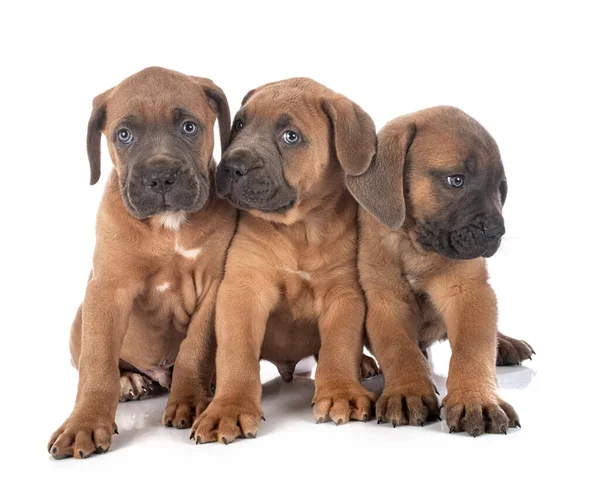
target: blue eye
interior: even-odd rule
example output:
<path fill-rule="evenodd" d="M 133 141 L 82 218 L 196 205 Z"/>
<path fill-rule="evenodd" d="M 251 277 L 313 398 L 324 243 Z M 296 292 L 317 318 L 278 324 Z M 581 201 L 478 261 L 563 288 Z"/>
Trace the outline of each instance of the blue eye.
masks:
<path fill-rule="evenodd" d="M 463 186 L 464 182 L 464 176 L 459 174 L 458 175 L 448 176 L 447 179 L 448 182 L 452 187 L 457 188 Z"/>
<path fill-rule="evenodd" d="M 182 124 L 182 131 L 185 135 L 192 136 L 196 135 L 198 131 L 198 126 L 195 122 L 189 121 L 187 121 Z"/>
<path fill-rule="evenodd" d="M 119 129 L 117 136 L 119 141 L 124 144 L 130 144 L 133 140 L 133 136 L 130 130 L 125 128 L 121 128 L 123 129 Z"/>
<path fill-rule="evenodd" d="M 291 145 L 295 144 L 300 140 L 300 136 L 295 131 L 291 130 L 286 130 L 283 134 L 283 141 L 287 144 Z"/>

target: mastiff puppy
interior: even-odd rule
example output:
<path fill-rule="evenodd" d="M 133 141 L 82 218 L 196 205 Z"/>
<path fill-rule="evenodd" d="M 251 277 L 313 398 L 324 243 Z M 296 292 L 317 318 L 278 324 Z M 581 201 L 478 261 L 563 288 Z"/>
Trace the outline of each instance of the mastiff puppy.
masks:
<path fill-rule="evenodd" d="M 359 176 L 348 175 L 347 186 L 365 209 L 360 211 L 359 273 L 367 301 L 367 332 L 369 343 L 385 375 L 385 389 L 376 406 L 378 422 L 419 425 L 439 415 L 428 365 L 421 351 L 437 340 L 448 338 L 453 351 L 448 378 L 448 392 L 444 402 L 450 432 L 466 431 L 474 436 L 484 433 L 506 433 L 509 427 L 519 426 L 519 419 L 513 408 L 498 396 L 495 373 L 498 344 L 505 347 L 505 360 L 520 362 L 534 351 L 525 343 L 497 334 L 497 316 L 496 297 L 488 282 L 485 259 L 497 252 L 504 230 L 502 209 L 507 193 L 507 183 L 497 145 L 485 129 L 472 118 L 454 107 L 437 107 L 395 119 L 384 127 L 378 135 L 378 152 L 368 170 Z"/>
<path fill-rule="evenodd" d="M 224 280 L 218 292 L 216 313 L 217 355 L 217 385 L 214 400 L 192 426 L 192 437 L 198 442 L 219 441 L 226 444 L 238 437 L 255 437 L 262 414 L 259 363 L 261 358 L 277 363 L 294 363 L 307 356 L 319 353 L 315 384 L 314 409 L 318 424 L 330 418 L 338 425 L 351 419 L 368 420 L 375 396 L 360 385 L 360 365 L 364 335 L 365 301 L 358 281 L 356 220 L 358 205 L 345 187 L 345 175 L 360 175 L 369 165 L 376 149 L 376 134 L 373 121 L 360 107 L 345 97 L 310 79 L 296 78 L 265 85 L 248 93 L 234 120 L 230 144 L 218 167 L 216 177 L 217 194 L 242 210 L 237 231 L 229 250 Z"/>
<path fill-rule="evenodd" d="M 73 412 L 49 440 L 48 449 L 54 458 L 69 457 L 84 458 L 95 452 L 107 452 L 116 429 L 115 414 L 119 400 L 139 399 L 163 389 L 172 389 L 163 419 L 166 425 L 190 426 L 194 416 L 204 410 L 210 400 L 215 348 L 213 316 L 217 290 L 223 275 L 225 254 L 234 232 L 237 216 L 235 208 L 216 198 L 213 185 L 215 165 L 212 155 L 214 142 L 213 127 L 218 117 L 223 150 L 229 138 L 230 124 L 229 108 L 224 93 L 209 79 L 192 77 L 161 68 L 148 68 L 126 79 L 121 84 L 95 97 L 88 127 L 87 143 L 92 185 L 100 178 L 100 135 L 105 134 L 114 168 L 109 177 L 97 216 L 95 253 L 84 300 L 77 313 L 71 332 L 71 360 L 79 372 L 79 387 Z"/>

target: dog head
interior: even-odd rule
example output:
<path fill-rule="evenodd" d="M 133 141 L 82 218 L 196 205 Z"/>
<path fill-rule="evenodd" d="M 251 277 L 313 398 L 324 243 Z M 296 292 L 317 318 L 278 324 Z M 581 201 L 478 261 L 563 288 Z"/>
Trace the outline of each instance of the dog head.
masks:
<path fill-rule="evenodd" d="M 87 145 L 91 174 L 91 184 L 95 184 L 100 176 L 100 142 L 102 133 L 106 136 L 110 154 L 118 176 L 122 198 L 128 211 L 136 218 L 145 218 L 158 214 L 168 214 L 179 211 L 194 212 L 202 208 L 209 197 L 211 182 L 210 167 L 214 142 L 213 127 L 218 116 L 223 151 L 229 138 L 230 118 L 227 100 L 221 89 L 208 79 L 188 76 L 167 69 L 152 67 L 137 73 L 95 98 L 88 126 Z"/>
<path fill-rule="evenodd" d="M 448 107 L 436 107 L 398 118 L 387 124 L 378 135 L 378 151 L 373 163 L 365 173 L 357 177 L 349 177 L 348 187 L 360 203 L 381 222 L 390 228 L 397 229 L 402 225 L 409 233 L 413 242 L 427 251 L 433 251 L 447 258 L 463 260 L 491 256 L 498 250 L 504 230 L 502 209 L 507 193 L 507 183 L 498 147 L 488 132 L 475 120 L 456 108 Z"/>
<path fill-rule="evenodd" d="M 344 174 L 358 175 L 366 170 L 375 152 L 376 134 L 373 121 L 358 105 L 318 83 L 306 78 L 294 78 L 265 85 L 248 93 L 234 119 L 230 144 L 217 169 L 216 178 L 217 196 L 227 199 L 234 205 L 259 217 L 288 224 L 298 221 L 316 204 L 315 200 L 339 193 L 344 184 Z"/>

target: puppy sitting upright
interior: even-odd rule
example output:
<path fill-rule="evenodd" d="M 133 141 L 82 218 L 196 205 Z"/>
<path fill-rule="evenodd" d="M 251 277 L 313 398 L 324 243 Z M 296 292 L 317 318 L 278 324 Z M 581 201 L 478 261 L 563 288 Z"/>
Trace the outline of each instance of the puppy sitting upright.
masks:
<path fill-rule="evenodd" d="M 481 125 L 461 111 L 450 107 L 437 107 L 395 119 L 384 127 L 378 135 L 378 153 L 369 169 L 358 177 L 348 176 L 347 186 L 366 210 L 360 212 L 359 272 L 367 300 L 367 337 L 385 376 L 385 390 L 376 404 L 378 420 L 395 424 L 419 424 L 436 414 L 428 366 L 416 342 L 424 349 L 437 340 L 448 337 L 452 348 L 447 395 L 444 402 L 450 432 L 466 431 L 475 436 L 485 432 L 506 433 L 508 427 L 519 426 L 517 414 L 498 394 L 495 373 L 497 342 L 497 309 L 495 295 L 488 282 L 485 260 L 497 251 L 504 231 L 502 208 L 507 192 L 507 183 L 497 145 Z M 500 343 L 510 339 L 499 334 Z"/>
<path fill-rule="evenodd" d="M 376 132 L 371 118 L 355 103 L 308 78 L 296 78 L 265 85 L 247 94 L 233 124 L 231 142 L 217 169 L 217 193 L 242 210 L 237 231 L 228 254 L 225 276 L 218 294 L 216 314 L 217 354 L 217 386 L 214 400 L 191 428 L 198 442 L 220 441 L 227 444 L 237 437 L 255 437 L 261 415 L 260 357 L 275 363 L 295 362 L 318 352 L 314 402 L 317 422 L 330 418 L 338 424 L 354 419 L 367 420 L 375 397 L 360 385 L 359 369 L 364 335 L 363 329 L 365 305 L 356 267 L 357 237 L 356 230 L 357 204 L 344 185 L 345 174 L 359 175 L 368 167 L 376 147 Z"/>
<path fill-rule="evenodd" d="M 211 381 L 214 371 L 214 339 L 213 316 L 217 289 L 222 277 L 225 254 L 235 229 L 236 209 L 215 197 L 213 185 L 215 163 L 212 154 L 214 142 L 213 127 L 218 115 L 223 150 L 229 138 L 229 109 L 225 95 L 211 80 L 188 76 L 161 68 L 149 68 L 134 75 L 95 98 L 88 128 L 88 150 L 92 185 L 100 178 L 100 142 L 102 132 L 106 137 L 114 167 L 109 177 L 97 216 L 95 254 L 84 300 L 73 323 L 71 334 L 72 362 L 79 371 L 79 385 L 74 411 L 49 441 L 49 452 L 56 458 L 72 456 L 79 458 L 107 450 L 116 431 L 115 414 L 119 400 L 141 398 L 160 388 L 172 388 L 163 420 L 167 425 L 188 426 L 209 402 Z"/>

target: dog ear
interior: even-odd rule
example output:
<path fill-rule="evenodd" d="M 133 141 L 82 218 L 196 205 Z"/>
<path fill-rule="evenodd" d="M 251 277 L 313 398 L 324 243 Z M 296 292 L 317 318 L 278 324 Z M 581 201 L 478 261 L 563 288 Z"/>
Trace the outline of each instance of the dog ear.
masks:
<path fill-rule="evenodd" d="M 87 151 L 90 168 L 90 186 L 97 183 L 101 174 L 101 159 L 100 148 L 102 132 L 105 126 L 106 120 L 106 105 L 112 89 L 94 97 L 92 112 L 88 123 L 87 138 Z"/>
<path fill-rule="evenodd" d="M 205 78 L 197 78 L 201 83 L 204 91 L 208 99 L 209 103 L 218 116 L 219 131 L 221 147 L 221 154 L 225 151 L 229 145 L 231 125 L 230 110 L 227 98 L 222 89 L 209 79 Z"/>
<path fill-rule="evenodd" d="M 249 91 L 244 97 L 241 104 L 242 106 L 246 104 L 247 102 L 252 96 L 256 91 L 256 89 L 253 89 Z"/>
<path fill-rule="evenodd" d="M 346 185 L 356 200 L 382 223 L 392 229 L 399 229 L 404 221 L 406 213 L 403 184 L 404 167 L 407 154 L 416 133 L 416 128 L 415 124 L 405 119 L 400 119 L 401 123 L 392 122 L 382 129 L 378 137 L 377 153 L 367 170 L 358 176 L 347 176 Z"/>
<path fill-rule="evenodd" d="M 329 119 L 333 130 L 335 150 L 339 161 L 347 176 L 357 176 L 363 173 L 369 166 L 376 150 L 376 132 L 374 123 L 370 116 L 364 111 L 358 105 L 341 95 L 335 95 L 334 97 L 323 100 L 322 107 Z"/>

